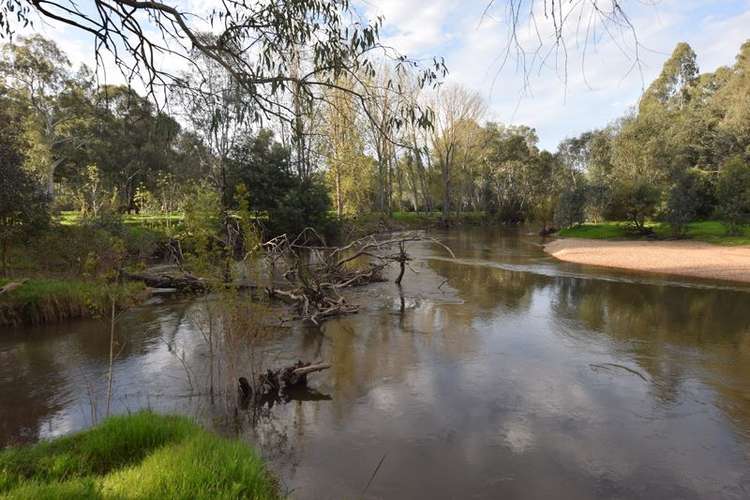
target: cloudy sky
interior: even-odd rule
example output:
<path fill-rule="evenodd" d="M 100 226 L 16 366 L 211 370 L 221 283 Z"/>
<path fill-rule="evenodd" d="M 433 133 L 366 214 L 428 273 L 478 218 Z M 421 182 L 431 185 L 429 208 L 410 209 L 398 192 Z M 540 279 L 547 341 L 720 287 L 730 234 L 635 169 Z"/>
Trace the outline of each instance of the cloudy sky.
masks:
<path fill-rule="evenodd" d="M 513 50 L 505 60 L 508 44 L 508 0 L 495 0 L 493 7 L 486 11 L 489 0 L 356 0 L 356 8 L 366 18 L 383 15 L 385 43 L 414 58 L 444 57 L 450 72 L 448 79 L 479 91 L 487 101 L 490 119 L 507 123 L 525 124 L 536 128 L 543 147 L 553 150 L 561 139 L 605 124 L 621 115 L 636 102 L 642 90 L 658 73 L 664 61 L 678 42 L 686 41 L 694 48 L 702 71 L 714 71 L 718 66 L 732 64 L 740 45 L 750 37 L 750 0 L 626 0 L 622 2 L 638 36 L 637 45 L 628 31 L 619 33 L 610 27 L 609 33 L 599 24 L 567 22 L 567 64 L 563 63 L 559 52 L 549 53 L 551 25 L 540 8 L 536 11 L 537 27 L 542 37 L 522 19 L 517 39 L 530 55 L 541 40 L 543 53 L 550 54 L 542 65 L 538 62 L 525 70 L 519 68 L 519 59 Z M 91 61 L 91 47 L 88 39 L 67 29 L 48 24 L 38 29 L 59 41 L 74 62 Z M 191 7 L 205 7 L 205 2 L 190 0 Z M 637 47 L 639 65 L 633 65 Z M 570 18 L 579 19 L 579 11 Z M 586 11 L 581 18 L 588 19 Z"/>

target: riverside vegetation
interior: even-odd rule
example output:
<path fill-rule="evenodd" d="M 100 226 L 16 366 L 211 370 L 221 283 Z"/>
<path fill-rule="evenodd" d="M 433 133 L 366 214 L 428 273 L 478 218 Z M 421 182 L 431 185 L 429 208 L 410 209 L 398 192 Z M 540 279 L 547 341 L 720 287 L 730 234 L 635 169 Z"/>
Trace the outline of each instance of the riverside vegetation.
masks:
<path fill-rule="evenodd" d="M 191 318 L 205 350 L 206 380 L 196 378 L 184 348 L 169 344 L 168 354 L 180 362 L 191 393 L 208 394 L 211 405 L 236 416 L 243 410 L 236 382 L 244 377 L 243 391 L 257 394 L 259 375 L 276 373 L 257 346 L 281 328 L 270 320 L 271 299 L 285 298 L 293 303 L 299 319 L 313 324 L 360 309 L 347 301 L 344 288 L 377 282 L 388 264 L 399 263 L 400 315 L 408 308 L 401 283 L 411 260 L 405 243 L 432 240 L 417 234 L 402 238 L 377 235 L 400 228 L 536 224 L 544 235 L 562 227 L 562 236 L 692 238 L 726 244 L 747 243 L 750 197 L 750 40 L 741 46 L 734 64 L 701 74 L 692 47 L 681 42 L 633 109 L 609 125 L 562 141 L 555 151 L 542 150 L 534 128 L 487 121 L 487 104 L 477 91 L 455 84 L 441 84 L 448 71 L 440 57 L 421 64 L 379 43 L 382 22 L 349 22 L 356 10 L 343 0 L 312 0 L 225 4 L 207 17 L 221 34 L 198 32 L 189 15 L 157 2 L 113 2 L 93 13 L 75 6 L 48 11 L 42 4 L 10 0 L 0 3 L 0 34 L 7 35 L 0 58 L 0 335 L 18 326 L 86 318 L 98 320 L 109 339 L 104 389 L 91 382 L 89 425 L 111 415 L 116 360 L 127 340 L 118 336 L 119 313 L 150 293 L 141 282 L 185 283 L 204 294 L 202 317 Z M 12 498 L 78 496 L 273 498 L 275 486 L 252 449 L 204 433 L 184 419 L 142 413 L 128 417 L 114 417 L 81 434 L 0 453 L 0 491 Z M 56 42 L 37 34 L 10 38 L 16 24 L 28 22 L 33 12 L 96 36 L 95 52 L 114 50 L 118 67 L 134 86 L 101 82 L 87 65 L 75 66 Z M 177 55 L 186 65 L 177 73 L 163 71 L 158 61 Z M 623 13 L 616 1 L 615 20 Z"/>
<path fill-rule="evenodd" d="M 25 448 L 0 450 L 0 496 L 7 499 L 116 498 L 238 498 L 271 499 L 278 498 L 277 485 L 254 450 L 241 443 L 221 438 L 205 431 L 185 417 L 162 416 L 149 412 L 142 412 L 127 416 L 111 417 L 92 429 Z"/>

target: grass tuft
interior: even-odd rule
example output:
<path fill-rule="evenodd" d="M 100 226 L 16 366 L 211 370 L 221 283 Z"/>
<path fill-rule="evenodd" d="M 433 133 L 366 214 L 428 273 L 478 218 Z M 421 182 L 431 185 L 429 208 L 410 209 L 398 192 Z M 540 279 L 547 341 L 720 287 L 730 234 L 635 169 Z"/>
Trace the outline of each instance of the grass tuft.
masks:
<path fill-rule="evenodd" d="M 41 279 L 31 279 L 18 288 L 0 296 L 0 326 L 24 324 L 42 324 L 80 318 L 95 317 L 108 305 L 108 292 L 104 284 L 81 280 Z M 142 283 L 131 282 L 122 285 L 122 299 L 123 305 L 132 303 L 139 297 L 144 288 Z"/>
<path fill-rule="evenodd" d="M 278 497 L 275 482 L 254 450 L 242 443 L 221 438 L 205 431 L 184 417 L 162 416 L 149 412 L 141 412 L 130 416 L 112 417 L 93 429 L 40 444 L 0 452 L 0 497 L 12 499 L 41 498 L 241 498 L 264 499 Z"/>

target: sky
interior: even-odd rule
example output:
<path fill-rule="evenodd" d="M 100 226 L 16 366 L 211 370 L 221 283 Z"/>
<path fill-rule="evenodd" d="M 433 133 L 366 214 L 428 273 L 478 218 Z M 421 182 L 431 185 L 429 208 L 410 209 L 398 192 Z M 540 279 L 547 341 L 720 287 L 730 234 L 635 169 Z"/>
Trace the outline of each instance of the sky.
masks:
<path fill-rule="evenodd" d="M 542 53 L 549 54 L 542 64 L 529 64 L 524 71 L 515 51 L 508 52 L 508 0 L 496 0 L 487 11 L 489 0 L 354 0 L 355 8 L 365 20 L 384 15 L 382 41 L 409 57 L 427 61 L 433 56 L 444 57 L 449 71 L 447 83 L 463 85 L 479 92 L 488 104 L 486 119 L 511 124 L 524 124 L 536 129 L 542 147 L 553 151 L 562 139 L 604 126 L 627 112 L 637 101 L 644 88 L 658 75 L 662 65 L 678 42 L 687 41 L 696 52 L 701 71 L 713 71 L 719 66 L 732 64 L 741 44 L 750 38 L 750 0 L 621 0 L 638 38 L 637 44 L 630 33 L 597 24 L 568 22 L 565 34 L 568 62 L 563 62 L 561 51 L 550 51 L 551 20 L 545 18 L 541 0 L 536 0 L 537 31 L 523 18 L 517 32 L 519 42 L 531 55 L 541 39 Z M 86 35 L 52 23 L 37 23 L 34 29 L 56 40 L 74 63 L 93 63 L 92 41 Z M 173 1 L 189 5 L 191 10 L 205 8 L 206 3 L 199 0 Z M 569 19 L 588 18 L 586 10 L 574 12 Z M 108 81 L 119 77 L 110 68 Z"/>

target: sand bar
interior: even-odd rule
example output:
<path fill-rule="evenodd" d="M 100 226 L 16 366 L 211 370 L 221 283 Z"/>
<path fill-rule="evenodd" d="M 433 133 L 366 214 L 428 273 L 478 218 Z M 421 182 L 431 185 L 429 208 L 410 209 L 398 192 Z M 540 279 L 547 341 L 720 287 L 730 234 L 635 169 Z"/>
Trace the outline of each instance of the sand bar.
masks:
<path fill-rule="evenodd" d="M 577 239 L 558 239 L 545 245 L 544 250 L 558 259 L 569 262 L 648 272 L 670 274 L 691 277 L 726 280 L 750 283 L 750 246 L 729 247 L 691 241 L 611 241 L 575 238 Z"/>

